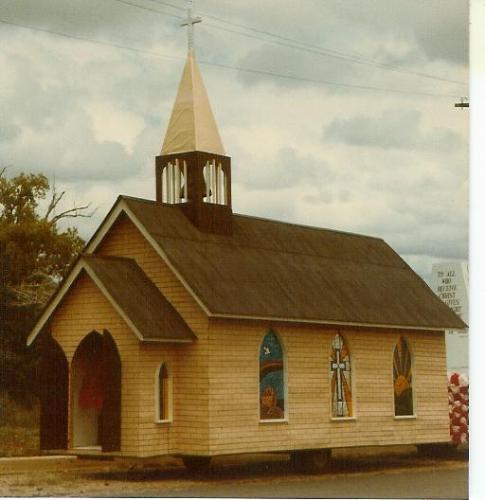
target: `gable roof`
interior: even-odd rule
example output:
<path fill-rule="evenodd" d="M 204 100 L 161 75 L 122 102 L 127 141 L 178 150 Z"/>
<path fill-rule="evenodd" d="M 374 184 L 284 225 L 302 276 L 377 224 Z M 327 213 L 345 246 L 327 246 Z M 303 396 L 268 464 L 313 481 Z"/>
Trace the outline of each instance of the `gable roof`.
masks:
<path fill-rule="evenodd" d="M 118 203 L 118 213 L 122 208 L 150 242 L 209 316 L 278 320 L 303 322 L 420 329 L 461 329 L 466 327 L 462 320 L 434 294 L 422 279 L 382 239 L 330 230 L 309 227 L 246 216 L 233 215 L 233 235 L 220 235 L 202 232 L 192 225 L 179 208 L 152 201 L 120 196 Z M 102 230 L 86 248 L 92 252 L 102 236 Z"/>
<path fill-rule="evenodd" d="M 189 51 L 176 98 L 172 111 L 164 141 L 161 153 L 162 155 L 192 151 L 203 151 L 221 155 L 225 155 L 225 153 L 206 90 L 193 51 Z"/>
<path fill-rule="evenodd" d="M 41 330 L 49 318 L 59 305 L 71 286 L 84 270 L 104 295 L 141 341 L 170 342 L 190 342 L 197 338 L 182 318 L 133 259 L 118 257 L 102 257 L 90 255 L 82 255 L 72 269 L 60 288 L 47 305 L 28 338 L 27 342 L 29 346 Z"/>

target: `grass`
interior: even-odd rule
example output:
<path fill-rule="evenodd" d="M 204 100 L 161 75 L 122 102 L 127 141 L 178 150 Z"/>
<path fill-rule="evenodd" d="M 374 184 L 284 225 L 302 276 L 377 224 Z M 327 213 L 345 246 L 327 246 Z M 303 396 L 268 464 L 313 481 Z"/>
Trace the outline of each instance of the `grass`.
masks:
<path fill-rule="evenodd" d="M 4 392 L 0 394 L 0 457 L 13 456 L 30 456 L 39 454 L 39 405 L 36 401 L 31 404 L 22 404 L 14 400 Z"/>

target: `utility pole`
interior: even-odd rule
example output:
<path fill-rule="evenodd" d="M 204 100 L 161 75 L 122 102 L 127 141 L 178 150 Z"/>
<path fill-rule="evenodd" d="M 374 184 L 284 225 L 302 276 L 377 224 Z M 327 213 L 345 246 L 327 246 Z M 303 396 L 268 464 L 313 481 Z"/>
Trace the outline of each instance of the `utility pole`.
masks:
<path fill-rule="evenodd" d="M 461 97 L 460 100 L 460 102 L 455 103 L 454 107 L 459 108 L 468 108 L 469 106 L 468 98 L 466 97 Z"/>

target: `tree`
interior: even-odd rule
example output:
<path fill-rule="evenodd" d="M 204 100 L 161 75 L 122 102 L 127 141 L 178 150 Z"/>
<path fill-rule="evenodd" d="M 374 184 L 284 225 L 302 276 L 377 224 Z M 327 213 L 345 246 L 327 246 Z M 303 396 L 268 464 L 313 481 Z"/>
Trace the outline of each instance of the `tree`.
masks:
<path fill-rule="evenodd" d="M 4 168 L 0 173 L 0 388 L 6 388 L 15 399 L 28 399 L 33 390 L 31 381 L 35 355 L 33 349 L 27 350 L 25 344 L 26 336 L 41 308 L 52 294 L 57 284 L 66 273 L 72 263 L 81 251 L 84 243 L 76 228 L 70 227 L 63 230 L 59 227 L 59 222 L 64 219 L 82 217 L 90 217 L 93 213 L 88 213 L 89 205 L 73 207 L 59 212 L 59 204 L 66 192 L 57 192 L 54 186 L 51 190 L 47 177 L 42 174 L 21 174 L 7 179 Z"/>
<path fill-rule="evenodd" d="M 65 195 L 65 191 L 58 193 L 55 188 L 50 190 L 48 179 L 42 174 L 20 174 L 9 179 L 5 177 L 5 168 L 0 174 L 0 238 L 5 244 L 4 255 L 6 271 L 5 280 L 9 299 L 19 305 L 43 305 L 82 248 L 84 243 L 76 228 L 70 227 L 63 231 L 58 227 L 58 222 L 65 218 L 89 217 L 93 214 L 86 213 L 90 205 L 72 208 L 56 213 L 59 203 Z M 48 201 L 46 209 L 40 214 L 39 203 L 44 200 Z"/>

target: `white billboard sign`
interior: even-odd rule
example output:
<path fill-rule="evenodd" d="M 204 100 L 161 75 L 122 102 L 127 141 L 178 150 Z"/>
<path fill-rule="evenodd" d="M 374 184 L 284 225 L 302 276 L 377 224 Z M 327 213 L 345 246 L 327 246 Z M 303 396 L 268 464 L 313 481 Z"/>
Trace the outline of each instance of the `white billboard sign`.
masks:
<path fill-rule="evenodd" d="M 431 287 L 435 294 L 461 317 L 465 323 L 468 323 L 468 267 L 467 263 L 459 262 L 446 262 L 432 265 Z M 448 371 L 468 374 L 468 331 L 446 331 L 447 365 Z"/>

